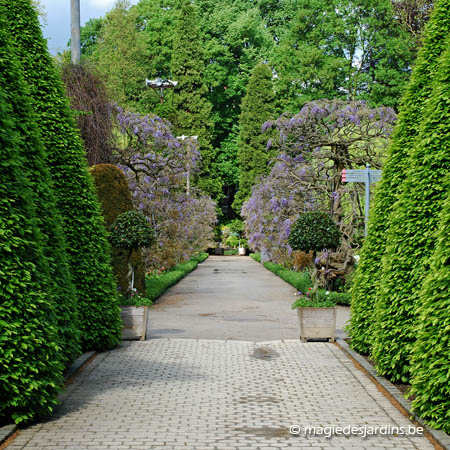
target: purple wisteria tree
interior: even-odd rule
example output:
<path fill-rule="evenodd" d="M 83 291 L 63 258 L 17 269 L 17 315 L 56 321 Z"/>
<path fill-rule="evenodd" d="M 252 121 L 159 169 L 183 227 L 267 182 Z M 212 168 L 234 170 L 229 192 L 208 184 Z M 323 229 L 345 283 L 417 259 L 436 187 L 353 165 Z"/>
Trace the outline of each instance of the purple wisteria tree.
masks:
<path fill-rule="evenodd" d="M 362 168 L 368 163 L 375 168 L 381 168 L 384 153 L 396 119 L 395 111 L 383 107 L 372 109 L 364 102 L 353 102 L 321 100 L 306 104 L 299 113 L 293 116 L 283 115 L 276 120 L 264 123 L 263 132 L 274 127 L 279 134 L 277 140 L 269 140 L 268 147 L 276 147 L 280 154 L 273 163 L 271 173 L 254 186 L 251 198 L 243 205 L 242 214 L 246 221 L 249 242 L 254 248 L 268 252 L 268 257 L 277 262 L 288 263 L 292 252 L 287 241 L 291 227 L 299 213 L 311 210 L 320 210 L 330 213 L 342 232 L 343 241 L 340 253 L 346 253 L 341 259 L 345 265 L 351 260 L 347 257 L 348 250 L 359 246 L 363 237 L 364 221 L 363 206 L 361 202 L 362 187 L 358 183 L 344 184 L 341 180 L 342 169 Z"/>
<path fill-rule="evenodd" d="M 195 139 L 180 140 L 173 136 L 168 123 L 157 117 L 144 116 L 117 108 L 117 122 L 123 138 L 122 145 L 116 151 L 117 163 L 127 177 L 135 206 L 147 216 L 156 233 L 156 241 L 153 247 L 146 252 L 146 262 L 148 270 L 163 270 L 187 259 L 195 252 L 205 249 L 213 240 L 213 227 L 216 222 L 215 203 L 208 197 L 200 194 L 195 187 L 189 186 L 189 178 L 199 170 L 200 156 Z"/>

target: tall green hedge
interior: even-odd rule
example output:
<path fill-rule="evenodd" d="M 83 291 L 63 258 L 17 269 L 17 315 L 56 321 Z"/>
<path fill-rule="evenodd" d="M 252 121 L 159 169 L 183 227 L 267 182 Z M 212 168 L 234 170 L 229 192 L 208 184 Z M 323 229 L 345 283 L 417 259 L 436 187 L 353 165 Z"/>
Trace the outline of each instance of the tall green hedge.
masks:
<path fill-rule="evenodd" d="M 38 175 L 30 163 L 25 163 L 26 155 L 21 153 L 26 142 L 33 159 L 38 154 L 39 148 L 32 125 L 28 120 L 29 108 L 20 83 L 20 70 L 14 59 L 13 49 L 8 43 L 3 19 L 0 13 L 0 262 L 0 422 L 12 419 L 17 422 L 48 414 L 54 404 L 62 382 L 61 350 L 55 313 L 55 299 L 51 294 L 62 295 L 50 281 L 52 273 L 43 249 L 49 236 L 39 233 L 38 225 L 43 223 L 42 213 L 39 216 L 34 204 L 37 198 L 35 190 L 39 188 L 26 177 Z M 47 188 L 40 186 L 40 194 L 48 194 Z M 53 253 L 48 251 L 49 256 L 58 254 L 55 247 Z M 37 207 L 44 205 L 43 200 Z"/>
<path fill-rule="evenodd" d="M 352 347 L 361 353 L 369 354 L 372 348 L 375 330 L 374 321 L 376 316 L 374 312 L 377 301 L 377 291 L 380 284 L 381 272 L 381 262 L 386 250 L 386 233 L 388 228 L 390 212 L 397 200 L 409 166 L 408 158 L 415 143 L 424 114 L 426 100 L 431 97 L 432 89 L 432 80 L 436 72 L 439 57 L 445 47 L 445 39 L 450 29 L 448 14 L 450 7 L 449 0 L 441 0 L 436 3 L 434 13 L 428 24 L 425 34 L 424 42 L 417 59 L 410 82 L 403 97 L 397 124 L 388 153 L 388 157 L 383 172 L 383 176 L 377 189 L 369 223 L 369 232 L 362 249 L 360 257 L 360 262 L 356 271 L 352 291 L 352 315 L 349 331 Z"/>
<path fill-rule="evenodd" d="M 419 307 L 419 318 L 417 328 L 417 340 L 414 347 L 411 371 L 412 375 L 412 388 L 411 393 L 415 397 L 412 404 L 415 412 L 428 421 L 431 426 L 437 428 L 442 428 L 446 433 L 450 433 L 450 298 L 449 294 L 450 278 L 450 241 L 449 237 L 450 223 L 450 195 L 448 195 L 445 205 L 442 211 L 436 247 L 430 262 L 430 269 L 423 285 L 421 300 Z M 450 184 L 449 177 L 446 182 Z"/>
<path fill-rule="evenodd" d="M 56 207 L 56 202 L 48 169 L 45 165 L 45 152 L 41 143 L 37 126 L 34 121 L 30 100 L 27 96 L 27 90 L 20 73 L 11 78 L 11 71 L 3 76 L 0 81 L 1 89 L 9 95 L 11 102 L 16 129 L 21 135 L 20 145 L 17 149 L 23 158 L 23 169 L 32 183 L 34 192 L 33 201 L 36 213 L 36 223 L 43 237 L 43 252 L 48 262 L 50 273 L 50 293 L 54 297 L 57 310 L 58 328 L 61 339 L 60 343 L 62 360 L 66 363 L 73 361 L 81 352 L 79 343 L 80 337 L 78 328 L 77 309 L 75 291 L 71 278 L 65 241 L 62 230 L 62 219 Z M 10 57 L 7 50 L 4 46 L 2 50 L 6 58 Z"/>
<path fill-rule="evenodd" d="M 428 260 L 433 251 L 435 243 L 435 233 L 439 224 L 439 213 L 448 192 L 448 174 L 450 170 L 450 132 L 449 53 L 445 51 L 439 60 L 439 66 L 435 61 L 434 68 L 438 67 L 438 72 L 433 75 L 433 96 L 426 101 L 420 131 L 408 161 L 407 177 L 401 188 L 401 194 L 389 217 L 389 227 L 386 237 L 386 252 L 382 262 L 382 274 L 375 313 L 377 321 L 373 351 L 379 373 L 388 376 L 395 381 L 408 381 L 410 373 L 410 362 L 412 346 L 416 338 L 417 308 L 423 300 L 422 287 L 423 279 L 429 268 Z M 447 33 L 450 33 L 450 1 L 435 5 L 442 8 L 446 3 Z M 449 39 L 440 44 L 442 50 L 449 48 Z"/>
<path fill-rule="evenodd" d="M 63 218 L 63 229 L 66 239 L 73 282 L 76 288 L 78 303 L 82 348 L 103 350 L 114 347 L 120 340 L 121 323 L 115 284 L 113 278 L 107 241 L 103 221 L 91 178 L 88 173 L 85 154 L 71 114 L 68 100 L 65 96 L 62 82 L 49 54 L 40 29 L 38 18 L 30 0 L 0 0 L 0 13 L 6 18 L 8 31 L 12 37 L 33 102 L 33 107 L 47 156 L 45 162 L 49 166 L 57 198 L 57 206 Z"/>
<path fill-rule="evenodd" d="M 96 189 L 102 208 L 103 216 L 105 220 L 107 228 L 111 226 L 119 215 L 125 212 L 133 209 L 131 196 L 125 176 L 119 168 L 113 165 L 107 164 L 98 164 L 90 168 L 90 172 L 93 176 Z M 128 281 L 127 252 L 119 249 L 112 249 L 112 256 L 113 270 L 118 286 L 122 292 L 126 292 L 128 285 Z M 131 257 L 130 262 L 135 269 L 135 286 L 138 292 L 145 294 L 145 270 L 140 251 L 134 251 Z"/>

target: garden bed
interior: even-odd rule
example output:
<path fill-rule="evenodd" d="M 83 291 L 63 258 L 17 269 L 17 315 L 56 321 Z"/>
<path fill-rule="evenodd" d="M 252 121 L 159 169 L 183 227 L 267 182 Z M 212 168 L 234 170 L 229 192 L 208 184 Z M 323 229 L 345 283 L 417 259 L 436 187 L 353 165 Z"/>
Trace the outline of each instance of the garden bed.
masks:
<path fill-rule="evenodd" d="M 155 300 L 163 294 L 171 287 L 174 285 L 197 267 L 199 263 L 205 261 L 208 257 L 208 253 L 200 253 L 200 254 L 193 256 L 189 261 L 175 266 L 171 269 L 159 275 L 146 276 L 146 297 L 152 301 Z"/>
<path fill-rule="evenodd" d="M 306 271 L 302 272 L 298 272 L 287 269 L 284 266 L 270 262 L 264 262 L 264 267 L 294 287 L 300 292 L 305 293 L 312 284 L 309 275 Z M 351 293 L 332 292 L 331 290 L 328 295 L 324 289 L 320 289 L 317 293 L 318 299 L 326 298 L 335 302 L 336 304 L 344 306 L 350 306 L 351 300 Z M 256 253 L 250 255 L 256 262 L 261 262 L 260 254 Z"/>

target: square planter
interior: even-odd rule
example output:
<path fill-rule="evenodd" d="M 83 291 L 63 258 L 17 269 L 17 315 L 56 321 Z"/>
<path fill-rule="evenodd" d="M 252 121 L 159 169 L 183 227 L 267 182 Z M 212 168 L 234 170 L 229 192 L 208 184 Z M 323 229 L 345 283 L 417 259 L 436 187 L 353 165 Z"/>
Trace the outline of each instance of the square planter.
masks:
<path fill-rule="evenodd" d="M 247 249 L 245 248 L 240 247 L 239 250 L 239 256 L 246 256 L 247 254 Z"/>
<path fill-rule="evenodd" d="M 121 306 L 121 317 L 123 322 L 122 339 L 125 340 L 145 340 L 148 321 L 148 306 Z"/>
<path fill-rule="evenodd" d="M 300 338 L 302 342 L 306 342 L 309 339 L 329 339 L 331 343 L 335 341 L 336 321 L 336 307 L 299 307 L 297 309 L 300 331 Z"/>

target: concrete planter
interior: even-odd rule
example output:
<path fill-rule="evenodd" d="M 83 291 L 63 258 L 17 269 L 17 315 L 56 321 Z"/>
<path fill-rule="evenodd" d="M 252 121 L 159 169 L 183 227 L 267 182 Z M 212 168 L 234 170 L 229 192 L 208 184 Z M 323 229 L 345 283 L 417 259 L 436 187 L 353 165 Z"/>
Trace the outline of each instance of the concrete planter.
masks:
<path fill-rule="evenodd" d="M 335 341 L 336 321 L 336 307 L 299 307 L 297 309 L 300 331 L 300 338 L 302 342 L 306 342 L 309 339 L 329 339 L 331 343 Z"/>
<path fill-rule="evenodd" d="M 148 322 L 148 306 L 121 306 L 121 317 L 123 322 L 122 339 L 125 340 L 142 340 L 142 341 L 146 339 L 146 333 Z"/>
<path fill-rule="evenodd" d="M 239 256 L 246 256 L 247 252 L 246 248 L 241 248 L 240 246 L 239 251 Z"/>

